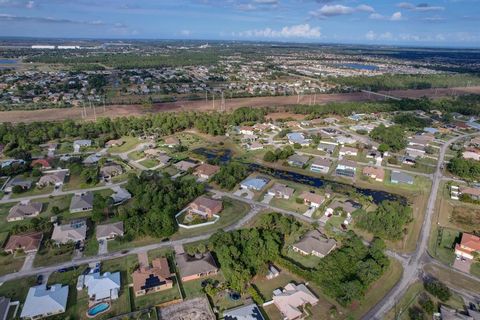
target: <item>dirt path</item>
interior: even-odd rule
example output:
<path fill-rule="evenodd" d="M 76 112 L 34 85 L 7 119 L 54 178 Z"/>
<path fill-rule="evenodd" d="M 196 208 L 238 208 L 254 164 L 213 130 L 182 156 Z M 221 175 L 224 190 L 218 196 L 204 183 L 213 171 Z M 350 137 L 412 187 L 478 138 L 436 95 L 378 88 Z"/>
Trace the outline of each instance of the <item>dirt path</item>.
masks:
<path fill-rule="evenodd" d="M 316 103 L 321 104 L 332 102 L 367 101 L 378 101 L 383 100 L 381 97 L 367 94 L 367 93 L 355 92 L 357 93 L 328 94 L 306 95 L 299 98 L 296 96 L 283 96 L 227 99 L 225 103 L 225 109 L 230 110 L 242 107 L 269 107 Z M 102 107 L 97 108 L 97 117 L 106 117 L 137 116 L 149 113 L 179 111 L 198 111 L 219 110 L 220 106 L 220 101 L 215 100 L 215 109 L 212 101 L 206 102 L 202 100 L 197 101 L 182 101 L 156 104 L 151 110 L 145 110 L 139 105 L 114 105 L 106 107 L 105 112 Z M 0 112 L 0 122 L 19 122 L 52 121 L 69 119 L 76 120 L 82 120 L 81 112 L 81 108 L 65 108 L 63 109 L 49 109 L 26 111 L 6 111 Z M 433 98 L 448 96 L 453 94 L 480 93 L 480 87 L 471 87 L 467 88 L 435 89 L 413 90 L 400 90 L 384 92 L 396 97 L 407 98 L 419 98 L 425 96 Z M 94 115 L 93 109 L 87 108 L 87 120 L 94 120 Z"/>

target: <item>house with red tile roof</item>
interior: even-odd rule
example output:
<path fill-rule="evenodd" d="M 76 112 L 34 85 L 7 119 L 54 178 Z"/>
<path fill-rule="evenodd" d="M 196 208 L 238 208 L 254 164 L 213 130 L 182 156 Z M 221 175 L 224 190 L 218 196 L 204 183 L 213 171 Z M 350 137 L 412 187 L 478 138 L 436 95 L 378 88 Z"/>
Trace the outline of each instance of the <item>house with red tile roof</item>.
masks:
<path fill-rule="evenodd" d="M 475 252 L 480 254 L 480 237 L 477 236 L 472 234 L 464 233 L 463 232 L 462 238 L 460 244 L 456 244 L 455 249 L 455 255 L 460 256 L 470 260 L 474 258 L 474 254 Z"/>
<path fill-rule="evenodd" d="M 40 169 L 44 170 L 51 169 L 51 165 L 49 161 L 46 159 L 36 159 L 31 162 L 31 167 L 40 167 Z"/>
<path fill-rule="evenodd" d="M 11 235 L 4 249 L 8 253 L 12 253 L 18 250 L 22 250 L 26 253 L 37 252 L 40 246 L 41 242 L 43 238 L 43 232 L 31 232 L 27 233 L 15 235 Z"/>

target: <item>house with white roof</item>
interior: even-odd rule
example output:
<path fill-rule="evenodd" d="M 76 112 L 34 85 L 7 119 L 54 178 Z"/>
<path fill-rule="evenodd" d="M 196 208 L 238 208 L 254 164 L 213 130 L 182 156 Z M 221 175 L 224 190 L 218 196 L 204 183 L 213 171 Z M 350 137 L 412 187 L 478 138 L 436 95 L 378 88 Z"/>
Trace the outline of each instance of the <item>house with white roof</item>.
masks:
<path fill-rule="evenodd" d="M 306 304 L 315 305 L 318 303 L 319 299 L 303 284 L 296 285 L 292 283 L 290 283 L 285 286 L 283 290 L 278 289 L 274 291 L 273 300 L 275 305 L 283 315 L 284 319 L 288 320 L 301 319 L 304 315 L 303 308 Z"/>
<path fill-rule="evenodd" d="M 99 271 L 95 273 L 85 275 L 84 281 L 84 285 L 87 289 L 90 300 L 97 302 L 108 300 L 114 300 L 118 299 L 121 283 L 120 272 L 111 273 L 106 271 L 102 276 Z"/>
<path fill-rule="evenodd" d="M 90 140 L 84 139 L 86 140 L 75 140 L 73 144 L 74 152 L 78 153 L 82 147 L 88 147 L 92 145 L 92 141 Z"/>
<path fill-rule="evenodd" d="M 63 286 L 60 284 L 54 284 L 47 289 L 47 285 L 41 285 L 30 288 L 27 295 L 20 317 L 23 319 L 37 319 L 49 316 L 63 313 L 66 311 L 69 289 L 68 285 Z"/>

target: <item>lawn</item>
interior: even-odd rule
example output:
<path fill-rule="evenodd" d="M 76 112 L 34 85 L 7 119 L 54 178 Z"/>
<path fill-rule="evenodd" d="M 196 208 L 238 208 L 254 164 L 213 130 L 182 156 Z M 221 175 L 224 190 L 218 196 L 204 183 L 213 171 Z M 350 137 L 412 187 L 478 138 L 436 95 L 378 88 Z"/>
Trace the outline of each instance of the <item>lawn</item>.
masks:
<path fill-rule="evenodd" d="M 97 242 L 96 236 L 95 227 L 91 227 L 87 232 L 87 238 L 85 242 L 85 245 L 84 256 L 93 256 L 97 255 L 99 247 L 98 240 Z"/>
<path fill-rule="evenodd" d="M 52 265 L 59 264 L 66 262 L 71 261 L 73 256 L 74 248 L 72 245 L 71 248 L 64 245 L 59 247 L 51 248 L 46 248 L 43 241 L 39 250 L 36 255 L 33 263 L 34 267 L 48 266 Z"/>
<path fill-rule="evenodd" d="M 0 275 L 17 272 L 22 268 L 25 259 L 25 255 L 24 254 L 20 254 L 16 256 L 12 254 L 7 254 L 3 252 L 0 255 Z"/>
<path fill-rule="evenodd" d="M 479 278 L 480 280 L 480 262 L 476 262 L 471 265 L 470 272 L 471 274 Z"/>
<path fill-rule="evenodd" d="M 304 256 L 294 251 L 290 248 L 288 248 L 287 251 L 286 256 L 297 263 L 298 263 L 307 268 L 312 268 L 318 265 L 318 263 L 322 259 L 313 255 Z"/>
<path fill-rule="evenodd" d="M 12 193 L 11 198 L 12 199 L 27 197 L 41 195 L 47 195 L 53 192 L 54 191 L 54 187 L 52 186 L 48 186 L 43 188 L 39 188 L 35 186 L 31 186 L 33 187 L 28 190 L 20 193 Z"/>
<path fill-rule="evenodd" d="M 244 202 L 224 197 L 223 199 L 223 205 L 224 209 L 219 214 L 220 218 L 215 224 L 207 226 L 190 229 L 179 228 L 179 229 L 170 239 L 178 239 L 188 237 L 192 237 L 203 234 L 215 231 L 216 230 L 224 228 L 233 224 L 242 218 L 247 214 L 250 209 L 250 206 Z"/>
<path fill-rule="evenodd" d="M 24 302 L 28 292 L 29 288 L 36 284 L 36 276 L 27 277 L 15 280 L 7 281 L 0 285 L 0 296 L 8 297 L 13 301 L 19 301 L 22 303 Z"/>
<path fill-rule="evenodd" d="M 126 152 L 135 148 L 140 142 L 137 138 L 128 136 L 124 136 L 126 137 L 119 138 L 124 141 L 124 144 L 120 145 L 122 146 L 115 147 L 111 147 L 109 150 L 110 153 L 121 153 Z"/>
<path fill-rule="evenodd" d="M 454 247 L 455 249 L 455 244 L 459 242 L 461 236 L 460 232 L 452 229 L 446 228 L 438 228 L 436 233 L 436 237 L 431 239 L 431 248 L 430 250 L 432 255 L 439 260 L 451 266 L 455 258 Z"/>
<path fill-rule="evenodd" d="M 202 287 L 202 282 L 208 279 L 216 280 L 220 282 L 224 282 L 226 280 L 223 276 L 220 271 L 217 275 L 205 277 L 197 280 L 193 280 L 185 282 L 182 282 L 182 286 L 185 294 L 185 298 L 188 299 L 192 299 L 192 298 L 204 296 L 205 294 Z"/>
<path fill-rule="evenodd" d="M 144 160 L 139 162 L 139 164 L 140 164 L 149 169 L 150 169 L 160 164 L 159 163 L 159 162 L 153 159 L 146 159 Z"/>
<path fill-rule="evenodd" d="M 456 288 L 460 290 L 466 290 L 472 292 L 478 292 L 478 288 L 480 288 L 480 281 L 476 281 L 466 277 L 460 273 L 456 272 L 452 272 L 450 269 L 431 264 L 427 264 L 424 268 L 425 272 L 445 283 L 450 287 Z"/>
<path fill-rule="evenodd" d="M 111 240 L 109 240 L 107 246 L 108 246 L 108 250 L 109 252 L 113 252 L 132 248 L 137 247 L 139 247 L 151 244 L 160 241 L 159 239 L 151 237 L 141 237 L 143 238 L 138 238 L 131 241 L 121 241 L 117 239 Z"/>
<path fill-rule="evenodd" d="M 89 184 L 85 183 L 80 175 L 76 175 L 72 174 L 66 179 L 66 181 L 62 188 L 63 191 L 74 190 L 96 187 L 102 185 L 102 181 L 96 184 Z"/>
<path fill-rule="evenodd" d="M 140 159 L 145 158 L 145 156 L 144 152 L 140 151 L 134 151 L 136 152 L 132 152 L 128 154 L 128 158 L 135 161 Z"/>
<path fill-rule="evenodd" d="M 132 300 L 133 310 L 139 310 L 150 307 L 154 306 L 174 300 L 181 299 L 181 296 L 179 286 L 176 277 L 173 277 L 174 284 L 172 288 L 167 290 L 162 291 L 148 294 L 139 297 L 135 297 L 134 294 L 133 288 L 130 288 L 130 295 Z"/>

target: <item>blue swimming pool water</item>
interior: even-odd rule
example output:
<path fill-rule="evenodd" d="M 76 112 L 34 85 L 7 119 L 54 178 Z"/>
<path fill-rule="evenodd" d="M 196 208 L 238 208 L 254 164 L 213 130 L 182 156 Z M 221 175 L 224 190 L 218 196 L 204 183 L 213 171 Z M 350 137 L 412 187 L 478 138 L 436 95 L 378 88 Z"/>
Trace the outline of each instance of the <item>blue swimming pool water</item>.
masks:
<path fill-rule="evenodd" d="M 101 303 L 96 305 L 87 311 L 89 316 L 94 316 L 108 309 L 109 308 L 109 304 L 107 303 Z"/>

